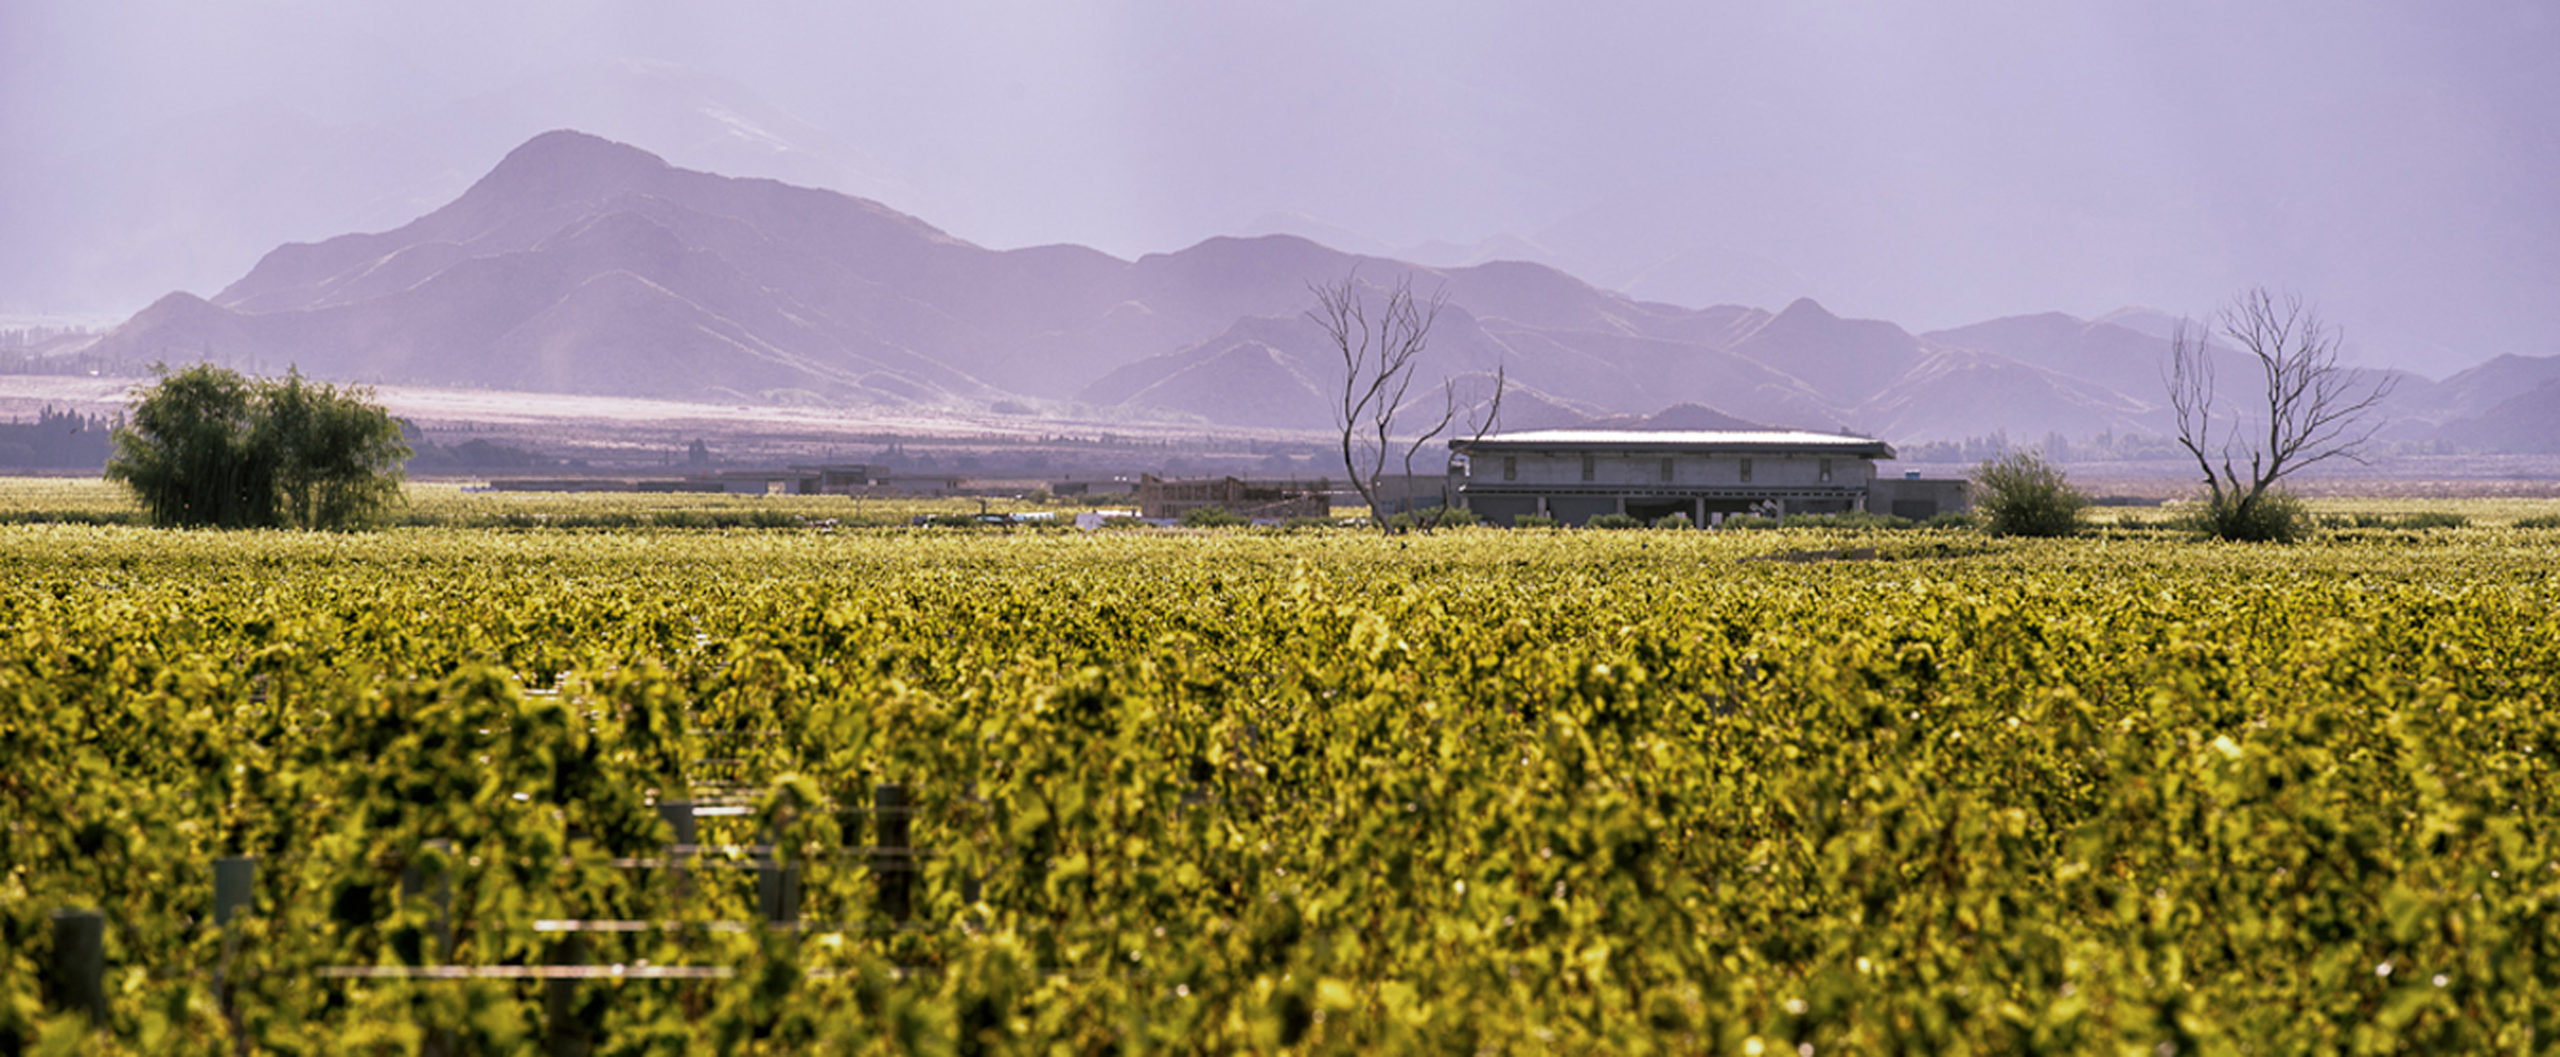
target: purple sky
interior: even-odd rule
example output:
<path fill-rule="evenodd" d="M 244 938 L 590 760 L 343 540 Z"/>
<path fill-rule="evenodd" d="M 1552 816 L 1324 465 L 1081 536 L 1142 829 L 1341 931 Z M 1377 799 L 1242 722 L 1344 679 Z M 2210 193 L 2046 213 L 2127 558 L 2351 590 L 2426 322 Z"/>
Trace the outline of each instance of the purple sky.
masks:
<path fill-rule="evenodd" d="M 2528 0 L 2449 3 L 1545 4 L 1319 2 L 847 4 L 814 0 L 372 3 L 10 0 L 0 14 L 0 189 L 0 246 L 82 249 L 77 265 L 0 272 L 0 311 L 58 307 L 127 312 L 167 285 L 210 293 L 277 242 L 390 223 L 457 190 L 504 149 L 422 121 L 467 99 L 536 131 L 621 106 L 625 135 L 681 164 L 753 165 L 692 142 L 647 142 L 684 99 L 611 77 L 537 93 L 525 87 L 630 58 L 720 83 L 764 105 L 756 128 L 812 162 L 769 167 L 872 196 L 991 247 L 1076 241 L 1128 256 L 1265 228 L 1331 232 L 1343 248 L 1465 255 L 1464 247 L 1507 235 L 1594 281 L 1669 302 L 1780 305 L 1797 294 L 1920 330 L 2051 308 L 2089 317 L 2128 304 L 2199 313 L 2251 281 L 2301 290 L 2346 326 L 2361 355 L 2440 374 L 2500 353 L 2560 354 L 2560 9 Z M 160 218 L 166 250 L 127 265 L 94 245 L 190 174 L 272 166 L 355 187 L 340 200 L 247 177 L 184 208 L 227 218 Z M 150 182 L 106 171 L 146 166 L 172 127 L 203 132 L 193 150 L 249 152 Z M 406 183 L 343 160 L 367 134 L 403 142 Z M 335 163 L 300 158 L 295 136 L 342 140 Z"/>

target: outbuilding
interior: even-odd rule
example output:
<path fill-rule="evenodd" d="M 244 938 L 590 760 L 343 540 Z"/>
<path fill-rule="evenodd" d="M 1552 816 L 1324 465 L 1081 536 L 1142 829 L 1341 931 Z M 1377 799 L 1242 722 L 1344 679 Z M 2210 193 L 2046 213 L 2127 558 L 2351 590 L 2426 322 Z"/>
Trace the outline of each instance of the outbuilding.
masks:
<path fill-rule="evenodd" d="M 1679 513 L 1702 528 L 1734 515 L 1782 516 L 1799 513 L 1836 513 L 1864 510 L 1878 461 L 1896 457 L 1890 445 L 1872 438 L 1801 431 L 1641 431 L 1565 429 L 1506 433 L 1450 442 L 1452 483 L 1463 504 L 1486 521 L 1507 525 L 1522 516 L 1539 515 L 1577 526 L 1603 514 L 1624 514 L 1649 522 Z"/>

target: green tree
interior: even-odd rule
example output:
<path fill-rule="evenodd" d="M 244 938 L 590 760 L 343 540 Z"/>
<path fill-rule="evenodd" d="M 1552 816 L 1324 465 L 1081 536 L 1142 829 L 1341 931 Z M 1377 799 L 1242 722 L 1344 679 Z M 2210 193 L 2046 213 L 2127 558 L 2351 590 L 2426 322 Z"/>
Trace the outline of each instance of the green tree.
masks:
<path fill-rule="evenodd" d="M 127 426 L 117 433 L 106 476 L 131 488 L 157 526 L 348 528 L 372 522 L 399 499 L 403 460 L 411 454 L 395 421 L 362 390 L 311 382 L 295 371 L 280 379 L 252 379 L 225 368 L 200 363 L 173 371 L 159 367 L 159 381 L 140 392 Z"/>
<path fill-rule="evenodd" d="M 270 466 L 281 525 L 318 529 L 345 529 L 373 522 L 400 500 L 404 462 L 411 453 L 396 421 L 383 408 L 368 401 L 369 392 L 310 382 L 291 370 L 284 379 L 261 382 L 261 411 L 252 430 L 249 447 L 259 466 Z"/>
<path fill-rule="evenodd" d="M 2069 484 L 2062 470 L 2033 451 L 2019 451 L 1985 461 L 1972 473 L 1971 484 L 1977 508 L 1984 517 L 1985 527 L 1995 535 L 2043 536 L 2069 535 L 2079 528 L 2081 514 L 2089 502 L 2085 494 Z"/>

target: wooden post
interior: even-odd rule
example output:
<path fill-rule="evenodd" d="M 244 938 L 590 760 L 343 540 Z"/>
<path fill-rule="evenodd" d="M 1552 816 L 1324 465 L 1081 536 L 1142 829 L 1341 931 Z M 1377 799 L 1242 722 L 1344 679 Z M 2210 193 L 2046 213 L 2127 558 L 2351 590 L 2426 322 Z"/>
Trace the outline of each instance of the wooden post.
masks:
<path fill-rule="evenodd" d="M 414 859 L 404 867 L 401 880 L 401 894 L 403 901 L 423 895 L 432 900 L 436 911 L 432 929 L 436 945 L 428 957 L 435 963 L 450 957 L 452 944 L 451 909 L 452 895 L 450 868 L 439 868 L 431 878 Z M 422 848 L 435 850 L 449 856 L 453 847 L 452 840 L 434 839 L 423 843 Z"/>
<path fill-rule="evenodd" d="M 880 913 L 891 921 L 904 923 L 912 914 L 912 884 L 915 872 L 910 833 L 911 806 L 906 788 L 900 784 L 883 784 L 875 787 L 873 801 L 874 822 L 877 842 L 873 851 L 873 866 L 878 885 L 878 905 Z"/>
<path fill-rule="evenodd" d="M 689 800 L 661 800 L 656 806 L 657 815 L 669 828 L 672 838 L 665 855 L 669 864 L 673 899 L 682 902 L 689 894 L 689 876 L 684 860 L 698 846 L 698 832 L 694 803 Z M 679 845 L 685 849 L 681 854 L 677 850 Z"/>
<path fill-rule="evenodd" d="M 108 1018 L 103 984 L 104 960 L 104 917 L 100 911 L 85 909 L 65 909 L 51 913 L 53 952 L 48 974 L 55 1006 L 64 1010 L 85 1009 L 93 1026 L 104 1026 Z"/>
<path fill-rule="evenodd" d="M 215 925 L 227 927 L 240 912 L 253 907 L 257 860 L 253 857 L 220 857 L 213 861 L 214 917 Z"/>
<path fill-rule="evenodd" d="M 673 843 L 681 845 L 692 845 L 697 843 L 697 826 L 694 811 L 694 803 L 689 800 L 662 800 L 657 804 L 656 809 L 660 819 L 668 825 L 673 836 Z"/>
<path fill-rule="evenodd" d="M 761 858 L 757 867 L 759 910 L 768 923 L 777 925 L 795 922 L 798 918 L 801 891 L 798 863 L 781 863 L 778 842 L 783 835 L 778 831 L 768 831 L 765 838 L 771 850 Z"/>
<path fill-rule="evenodd" d="M 583 1022 L 579 1019 L 576 1000 L 580 980 L 555 978 L 545 981 L 545 1022 L 546 1052 L 557 1057 L 582 1057 L 589 1052 L 591 1045 Z M 555 946 L 549 961 L 553 966 L 578 966 L 586 963 L 588 942 L 583 932 L 569 932 Z"/>

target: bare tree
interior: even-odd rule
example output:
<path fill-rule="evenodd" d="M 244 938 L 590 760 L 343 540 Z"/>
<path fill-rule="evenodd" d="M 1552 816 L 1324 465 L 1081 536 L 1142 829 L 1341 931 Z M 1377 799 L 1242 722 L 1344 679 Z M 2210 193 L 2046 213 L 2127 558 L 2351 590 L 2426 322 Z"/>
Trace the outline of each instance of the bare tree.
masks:
<path fill-rule="evenodd" d="M 1437 293 L 1425 301 L 1414 296 L 1408 275 L 1386 292 L 1385 304 L 1373 313 L 1355 271 L 1335 283 L 1307 284 L 1318 305 L 1306 313 L 1334 344 L 1342 362 L 1340 397 L 1332 409 L 1346 471 L 1379 528 L 1389 528 L 1379 482 L 1393 445 L 1395 420 L 1402 411 L 1432 327 L 1446 297 Z M 1405 447 L 1406 464 L 1421 445 L 1446 428 L 1457 412 L 1453 395 L 1440 421 Z"/>
<path fill-rule="evenodd" d="M 1488 398 L 1481 404 L 1461 399 L 1459 392 L 1459 379 L 1454 377 L 1444 382 L 1441 430 L 1456 421 L 1461 407 L 1465 409 L 1470 444 L 1480 440 L 1490 432 L 1498 428 L 1503 398 L 1507 388 L 1507 365 L 1498 363 L 1492 379 L 1492 389 Z M 1406 477 L 1409 482 L 1412 477 L 1411 461 L 1419 448 L 1440 430 L 1433 430 L 1407 449 L 1404 460 Z M 1456 500 L 1443 477 L 1442 500 L 1444 511 L 1454 506 Z"/>
<path fill-rule="evenodd" d="M 2295 295 L 2276 296 L 2260 285 L 2236 297 L 2219 312 L 2221 332 L 2259 371 L 2263 401 L 2244 416 L 2220 410 L 2207 328 L 2182 319 L 2173 335 L 2168 386 L 2181 446 L 2197 461 L 2216 511 L 2229 511 L 2234 521 L 2246 523 L 2274 485 L 2288 475 L 2331 458 L 2362 462 L 2362 450 L 2382 423 L 2372 414 L 2394 389 L 2395 378 L 2367 381 L 2338 363 L 2340 333 Z M 2236 459 L 2246 458 L 2248 473 L 2238 472 Z"/>

